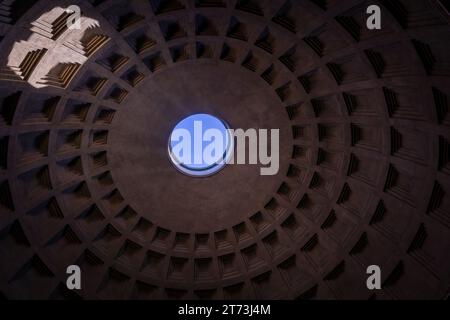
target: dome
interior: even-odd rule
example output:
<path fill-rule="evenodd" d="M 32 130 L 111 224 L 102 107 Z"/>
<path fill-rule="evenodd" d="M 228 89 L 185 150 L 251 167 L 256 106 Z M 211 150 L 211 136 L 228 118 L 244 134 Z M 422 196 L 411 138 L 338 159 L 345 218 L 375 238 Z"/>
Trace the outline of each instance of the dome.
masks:
<path fill-rule="evenodd" d="M 382 8 L 381 30 L 366 28 L 368 1 L 304 0 L 245 1 L 241 0 L 132 0 L 28 1 L 3 1 L 0 13 L 0 297 L 11 299 L 440 299 L 448 298 L 450 283 L 450 117 L 448 101 L 450 94 L 450 18 L 445 1 L 407 0 L 374 1 Z M 168 155 L 169 136 L 180 121 L 198 113 L 214 116 L 232 129 L 279 129 L 279 168 L 275 175 L 260 175 L 261 164 L 231 164 L 200 178 L 179 171 Z M 82 290 L 68 290 L 66 268 L 77 264 L 82 271 Z M 366 285 L 368 266 L 380 266 L 382 290 L 369 290 Z M 75 2 L 81 12 L 80 26 L 66 24 L 72 13 L 65 10 Z"/>

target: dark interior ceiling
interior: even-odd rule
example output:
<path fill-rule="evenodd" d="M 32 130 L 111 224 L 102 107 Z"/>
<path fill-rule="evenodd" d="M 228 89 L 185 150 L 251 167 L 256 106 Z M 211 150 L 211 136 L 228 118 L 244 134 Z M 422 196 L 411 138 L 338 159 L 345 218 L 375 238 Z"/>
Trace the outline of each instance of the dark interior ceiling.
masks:
<path fill-rule="evenodd" d="M 450 33 L 448 13 L 440 1 L 414 0 L 366 1 L 309 0 L 299 1 L 182 0 L 28 1 L 17 0 L 0 3 L 0 298 L 162 299 L 189 298 L 226 299 L 351 299 L 445 298 L 449 295 L 450 271 L 450 116 L 447 109 L 450 92 Z M 182 117 L 202 111 L 218 116 L 237 128 L 280 128 L 280 172 L 274 176 L 260 176 L 258 166 L 230 166 L 208 178 L 191 178 L 178 173 L 168 161 L 167 140 L 171 129 Z M 82 270 L 82 291 L 68 291 L 65 286 L 67 265 L 78 264 Z M 366 267 L 372 264 L 381 266 L 383 290 L 369 291 L 366 287 Z M 80 5 L 83 14 L 81 30 L 67 30 L 65 8 L 72 4 Z M 377 3 L 382 9 L 382 30 L 366 30 L 366 7 Z"/>

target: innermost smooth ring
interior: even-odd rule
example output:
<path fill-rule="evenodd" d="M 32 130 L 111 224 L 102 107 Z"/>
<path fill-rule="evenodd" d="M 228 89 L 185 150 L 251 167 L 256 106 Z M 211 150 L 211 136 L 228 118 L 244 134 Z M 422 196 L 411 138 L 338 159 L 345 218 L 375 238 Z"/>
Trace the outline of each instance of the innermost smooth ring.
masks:
<path fill-rule="evenodd" d="M 233 140 L 227 124 L 218 118 L 208 114 L 202 113 L 189 116 L 180 121 L 172 131 L 169 139 L 168 148 L 169 158 L 176 168 L 183 173 L 190 176 L 200 177 L 209 176 L 216 173 L 224 167 L 227 163 L 228 158 L 232 149 Z"/>

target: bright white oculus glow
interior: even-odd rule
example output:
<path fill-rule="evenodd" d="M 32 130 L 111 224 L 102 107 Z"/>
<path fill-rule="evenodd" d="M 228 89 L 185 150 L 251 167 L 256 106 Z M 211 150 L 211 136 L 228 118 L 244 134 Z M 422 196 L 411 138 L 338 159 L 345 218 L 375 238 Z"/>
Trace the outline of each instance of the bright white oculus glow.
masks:
<path fill-rule="evenodd" d="M 233 142 L 233 138 L 226 124 L 217 118 L 208 114 L 196 114 L 188 117 L 179 122 L 172 131 L 169 141 L 168 149 L 170 158 L 174 165 L 182 172 L 188 175 L 195 176 L 209 176 L 219 171 L 226 165 L 232 150 Z"/>

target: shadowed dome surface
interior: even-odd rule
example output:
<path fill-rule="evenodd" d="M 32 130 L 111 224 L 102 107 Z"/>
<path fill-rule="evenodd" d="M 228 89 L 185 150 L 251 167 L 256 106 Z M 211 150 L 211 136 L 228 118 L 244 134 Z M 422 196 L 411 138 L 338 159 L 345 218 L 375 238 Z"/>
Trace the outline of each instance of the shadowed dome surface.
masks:
<path fill-rule="evenodd" d="M 0 297 L 15 299 L 363 299 L 448 298 L 450 282 L 450 116 L 447 109 L 450 92 L 450 18 L 442 2 L 432 0 L 348 1 L 326 0 L 213 0 L 155 0 L 25 1 L 5 1 L 0 11 Z M 211 114 L 236 128 L 280 129 L 280 171 L 274 176 L 261 176 L 259 165 L 228 165 L 214 175 L 198 179 L 179 173 L 166 154 L 171 131 L 183 118 L 200 113 Z M 73 263 L 82 268 L 82 291 L 66 290 L 66 268 Z M 377 3 L 382 9 L 382 30 L 366 30 L 366 7 Z M 366 268 L 374 263 L 382 269 L 382 291 L 368 291 Z M 76 3 L 82 10 L 81 30 L 67 29 L 65 8 Z"/>

